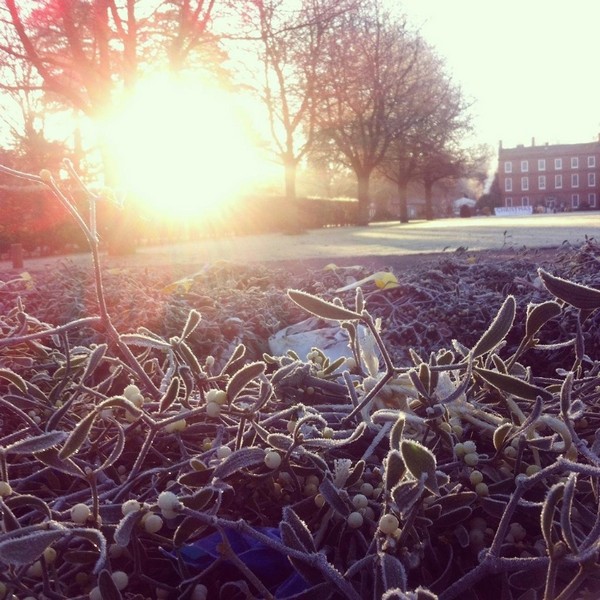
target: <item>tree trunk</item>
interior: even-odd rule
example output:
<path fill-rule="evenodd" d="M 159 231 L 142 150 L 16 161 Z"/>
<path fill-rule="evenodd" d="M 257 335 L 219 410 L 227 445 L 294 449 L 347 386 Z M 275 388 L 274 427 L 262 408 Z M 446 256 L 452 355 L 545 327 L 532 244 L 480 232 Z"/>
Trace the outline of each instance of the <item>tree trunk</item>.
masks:
<path fill-rule="evenodd" d="M 433 201 L 433 183 L 429 182 L 425 182 L 424 186 L 425 192 L 425 216 L 426 220 L 434 220 Z"/>
<path fill-rule="evenodd" d="M 295 202 L 296 198 L 296 171 L 297 165 L 295 159 L 284 159 L 285 179 L 285 193 L 286 199 L 290 202 Z"/>
<path fill-rule="evenodd" d="M 399 182 L 398 185 L 399 202 L 400 208 L 400 213 L 399 218 L 401 223 L 409 223 L 408 204 L 408 187 L 406 182 Z"/>
<path fill-rule="evenodd" d="M 286 212 L 284 226 L 285 232 L 289 234 L 298 234 L 302 232 L 304 228 L 301 222 L 301 217 L 296 194 L 296 182 L 297 160 L 292 157 L 283 157 L 285 180 L 285 194 Z"/>
<path fill-rule="evenodd" d="M 357 190 L 358 206 L 357 225 L 362 226 L 366 226 L 369 224 L 370 216 L 369 214 L 370 210 L 370 199 L 369 195 L 370 173 L 357 173 Z"/>

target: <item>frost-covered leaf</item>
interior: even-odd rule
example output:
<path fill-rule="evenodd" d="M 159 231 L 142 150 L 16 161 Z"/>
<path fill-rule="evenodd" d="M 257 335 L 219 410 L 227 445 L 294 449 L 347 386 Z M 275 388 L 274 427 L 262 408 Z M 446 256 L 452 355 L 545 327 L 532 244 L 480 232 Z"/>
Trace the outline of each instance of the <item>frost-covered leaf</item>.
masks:
<path fill-rule="evenodd" d="M 67 433 L 62 431 L 52 431 L 36 436 L 27 438 L 13 443 L 5 448 L 5 453 L 20 454 L 32 454 L 53 448 L 61 442 L 67 437 Z"/>
<path fill-rule="evenodd" d="M 49 449 L 36 453 L 35 457 L 42 463 L 51 468 L 71 476 L 80 477 L 84 477 L 85 475 L 83 471 L 73 460 L 69 459 L 62 460 L 59 456 L 58 448 L 49 448 Z"/>
<path fill-rule="evenodd" d="M 110 467 L 120 458 L 125 446 L 125 434 L 122 425 L 119 423 L 115 423 L 117 435 L 113 445 L 110 453 L 99 468 L 95 471 L 101 472 Z"/>
<path fill-rule="evenodd" d="M 474 510 L 469 506 L 462 506 L 451 510 L 443 512 L 435 521 L 433 527 L 442 529 L 448 527 L 453 527 L 469 518 Z"/>
<path fill-rule="evenodd" d="M 228 402 L 232 402 L 251 381 L 263 374 L 266 368 L 266 364 L 261 361 L 256 361 L 258 362 L 251 363 L 238 370 L 231 378 L 227 384 L 226 389 Z"/>
<path fill-rule="evenodd" d="M 207 487 L 199 490 L 190 496 L 180 497 L 180 500 L 183 505 L 194 510 L 199 511 L 205 508 L 215 495 L 215 491 L 212 487 Z"/>
<path fill-rule="evenodd" d="M 385 463 L 384 483 L 385 489 L 389 491 L 397 485 L 403 477 L 406 471 L 406 465 L 399 450 L 389 450 Z"/>
<path fill-rule="evenodd" d="M 540 516 L 541 526 L 541 531 L 549 553 L 551 557 L 554 544 L 552 537 L 552 528 L 554 517 L 554 512 L 556 507 L 564 492 L 564 483 L 557 483 L 551 487 L 547 494 L 543 504 Z"/>
<path fill-rule="evenodd" d="M 284 434 L 278 433 L 273 433 L 268 435 L 266 441 L 268 445 L 276 449 L 281 450 L 285 452 L 290 449 L 293 444 L 293 439 L 289 436 Z"/>
<path fill-rule="evenodd" d="M 71 530 L 70 531 L 77 535 L 86 539 L 98 550 L 98 558 L 92 572 L 95 574 L 99 573 L 102 568 L 107 564 L 107 544 L 106 539 L 100 530 L 91 528 L 83 528 L 79 527 Z"/>
<path fill-rule="evenodd" d="M 99 573 L 98 580 L 98 585 L 102 600 L 122 600 L 122 596 L 111 576 L 108 570 L 104 569 Z"/>
<path fill-rule="evenodd" d="M 405 569 L 401 561 L 394 556 L 385 552 L 381 552 L 379 556 L 378 566 L 381 571 L 381 576 L 383 581 L 384 589 L 385 590 L 396 588 L 406 591 L 407 583 L 407 577 Z"/>
<path fill-rule="evenodd" d="M 282 536 L 282 540 L 288 545 L 304 552 L 315 553 L 316 549 L 312 535 L 305 522 L 300 519 L 293 509 L 288 506 L 283 508 L 282 519 L 280 525 L 280 529 Z"/>
<path fill-rule="evenodd" d="M 125 515 L 118 524 L 113 534 L 114 540 L 119 546 L 126 547 L 130 541 L 132 533 L 135 529 L 139 521 L 141 520 L 145 513 L 142 511 L 133 511 Z"/>
<path fill-rule="evenodd" d="M 512 326 L 516 311 L 516 301 L 513 295 L 509 295 L 505 300 L 491 324 L 487 330 L 483 334 L 471 351 L 474 358 L 478 357 L 492 350 L 503 341 Z"/>
<path fill-rule="evenodd" d="M 345 438 L 328 439 L 318 438 L 308 439 L 304 440 L 303 445 L 308 448 L 337 448 L 342 447 L 357 440 L 362 436 L 366 429 L 366 424 L 362 421 L 349 436 Z"/>
<path fill-rule="evenodd" d="M 114 396 L 103 401 L 96 407 L 96 411 L 99 412 L 105 409 L 112 408 L 123 408 L 134 417 L 136 418 L 140 417 L 143 413 L 143 411 L 132 403 L 132 402 L 123 396 Z"/>
<path fill-rule="evenodd" d="M 341 321 L 346 320 L 353 320 L 362 319 L 360 314 L 332 303 L 324 300 L 318 297 L 299 290 L 288 290 L 288 295 L 295 303 L 308 312 L 316 316 L 324 319 Z"/>
<path fill-rule="evenodd" d="M 203 532 L 207 529 L 208 525 L 196 517 L 188 516 L 183 519 L 177 527 L 173 536 L 173 543 L 176 548 L 181 546 L 190 539 L 194 538 L 198 539 Z"/>
<path fill-rule="evenodd" d="M 426 488 L 435 494 L 439 493 L 438 485 L 436 475 L 436 470 L 437 466 L 434 454 L 427 448 L 418 442 L 413 440 L 404 439 L 401 443 L 400 449 L 405 465 L 414 477 L 420 479 L 423 474 L 427 475 L 424 484 Z"/>
<path fill-rule="evenodd" d="M 263 448 L 255 447 L 246 447 L 235 451 L 226 458 L 214 469 L 213 477 L 224 479 L 237 472 L 247 468 L 256 466 L 264 463 L 265 451 Z"/>
<path fill-rule="evenodd" d="M 350 512 L 348 506 L 340 493 L 340 491 L 328 477 L 324 478 L 319 487 L 319 491 L 325 499 L 326 503 L 338 513 L 342 517 L 346 518 Z"/>
<path fill-rule="evenodd" d="M 555 276 L 540 268 L 538 273 L 544 285 L 549 292 L 561 300 L 577 308 L 584 310 L 594 310 L 600 307 L 600 290 L 566 280 L 562 278 Z"/>
<path fill-rule="evenodd" d="M 229 358 L 226 363 L 223 367 L 221 371 L 221 376 L 230 373 L 235 370 L 236 366 L 241 362 L 244 357 L 246 353 L 246 346 L 240 343 L 236 347 Z"/>
<path fill-rule="evenodd" d="M 196 356 L 186 341 L 182 339 L 178 339 L 177 341 L 173 341 L 173 346 L 181 356 L 194 375 L 198 377 L 202 375 L 202 368 Z M 180 369 L 180 374 L 183 375 L 183 370 Z"/>
<path fill-rule="evenodd" d="M 405 513 L 410 510 L 423 494 L 424 486 L 420 480 L 411 480 L 409 481 L 405 481 L 399 484 L 392 489 L 391 494 L 392 498 L 396 504 L 398 511 Z"/>
<path fill-rule="evenodd" d="M 188 314 L 187 320 L 185 324 L 181 335 L 181 339 L 185 339 L 191 335 L 195 329 L 196 329 L 202 318 L 200 312 L 195 309 L 191 309 Z"/>
<path fill-rule="evenodd" d="M 437 498 L 435 504 L 441 506 L 444 512 L 453 510 L 460 507 L 471 505 L 478 497 L 474 491 L 466 491 L 458 492 Z"/>
<path fill-rule="evenodd" d="M 475 372 L 483 378 L 486 382 L 500 390 L 515 396 L 526 399 L 533 400 L 540 396 L 545 400 L 551 400 L 553 395 L 543 388 L 539 387 L 507 374 L 481 368 L 476 368 Z"/>
<path fill-rule="evenodd" d="M 548 301 L 538 304 L 529 304 L 527 308 L 527 312 L 525 332 L 527 337 L 532 337 L 550 320 L 561 314 L 561 305 L 554 301 Z"/>
<path fill-rule="evenodd" d="M 573 512 L 573 503 L 575 496 L 575 487 L 577 483 L 577 473 L 571 473 L 568 478 L 565 484 L 560 515 L 561 533 L 562 537 L 567 544 L 571 552 L 576 555 L 579 550 L 579 545 L 576 538 L 572 522 Z"/>
<path fill-rule="evenodd" d="M 351 471 L 346 481 L 346 487 L 351 487 L 357 483 L 362 476 L 364 472 L 365 464 L 365 460 L 359 460 Z"/>
<path fill-rule="evenodd" d="M 8 381 L 14 385 L 21 393 L 25 394 L 27 390 L 27 384 L 21 376 L 9 369 L 0 369 L 0 379 L 4 379 Z"/>
<path fill-rule="evenodd" d="M 106 353 L 108 347 L 107 344 L 99 344 L 90 354 L 87 360 L 87 363 L 81 380 L 84 382 L 92 375 L 103 359 Z"/>
<path fill-rule="evenodd" d="M 0 562 L 13 566 L 23 566 L 28 565 L 36 561 L 43 553 L 47 547 L 65 535 L 65 530 L 61 529 L 47 530 L 34 531 L 21 536 L 7 539 L 0 541 Z"/>
<path fill-rule="evenodd" d="M 120 334 L 120 341 L 128 345 L 139 346 L 146 348 L 164 350 L 170 350 L 171 346 L 169 343 L 163 340 L 158 340 L 154 338 L 140 334 L 130 334 Z"/>
<path fill-rule="evenodd" d="M 170 381 L 166 391 L 162 397 L 159 402 L 159 413 L 164 412 L 169 409 L 177 397 L 180 389 L 181 382 L 180 378 L 175 376 Z"/>
<path fill-rule="evenodd" d="M 493 445 L 496 450 L 500 450 L 504 443 L 504 442 L 513 429 L 513 425 L 510 423 L 503 423 L 496 428 L 493 434 Z"/>
<path fill-rule="evenodd" d="M 389 441 L 391 451 L 392 450 L 399 450 L 402 437 L 404 429 L 405 421 L 404 413 L 400 413 L 390 432 Z"/>
<path fill-rule="evenodd" d="M 12 495 L 5 499 L 5 503 L 8 508 L 15 509 L 25 507 L 36 510 L 42 514 L 46 520 L 51 520 L 52 518 L 51 510 L 44 500 L 33 495 L 27 494 L 22 494 L 18 495 Z"/>
<path fill-rule="evenodd" d="M 212 478 L 214 470 L 207 468 L 207 469 L 189 472 L 182 475 L 178 478 L 180 484 L 191 488 L 200 487 L 208 483 Z"/>
<path fill-rule="evenodd" d="M 572 400 L 572 389 L 574 374 L 571 370 L 566 375 L 560 390 L 560 400 L 561 416 L 564 418 L 568 418 L 570 413 Z"/>
<path fill-rule="evenodd" d="M 59 458 L 64 459 L 68 458 L 77 452 L 83 444 L 88 438 L 95 419 L 97 414 L 95 411 L 92 411 L 77 424 L 70 434 L 67 440 L 59 452 Z"/>
<path fill-rule="evenodd" d="M 2 528 L 3 532 L 7 533 L 22 528 L 17 518 L 12 510 L 7 506 L 2 497 L 0 497 L 0 509 L 2 516 Z"/>

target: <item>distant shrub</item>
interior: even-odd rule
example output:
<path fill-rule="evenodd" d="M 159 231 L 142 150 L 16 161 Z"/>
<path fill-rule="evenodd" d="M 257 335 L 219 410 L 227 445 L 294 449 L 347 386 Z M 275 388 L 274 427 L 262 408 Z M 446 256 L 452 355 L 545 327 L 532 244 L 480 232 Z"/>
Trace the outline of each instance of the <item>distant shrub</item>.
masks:
<path fill-rule="evenodd" d="M 459 214 L 461 218 L 467 218 L 472 216 L 472 208 L 467 205 L 462 205 L 459 210 Z"/>

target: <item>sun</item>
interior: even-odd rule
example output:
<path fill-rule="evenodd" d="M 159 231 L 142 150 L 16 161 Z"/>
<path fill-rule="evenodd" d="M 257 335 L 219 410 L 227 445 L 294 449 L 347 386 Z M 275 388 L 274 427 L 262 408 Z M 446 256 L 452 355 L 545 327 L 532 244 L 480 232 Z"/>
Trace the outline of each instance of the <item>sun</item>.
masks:
<path fill-rule="evenodd" d="M 161 216 L 190 218 L 210 215 L 265 176 L 265 163 L 243 124 L 242 116 L 233 95 L 203 81 L 163 74 L 141 81 L 134 92 L 121 105 L 118 112 L 107 120 L 105 129 L 111 154 L 117 165 L 127 192 L 143 203 L 146 209 Z"/>

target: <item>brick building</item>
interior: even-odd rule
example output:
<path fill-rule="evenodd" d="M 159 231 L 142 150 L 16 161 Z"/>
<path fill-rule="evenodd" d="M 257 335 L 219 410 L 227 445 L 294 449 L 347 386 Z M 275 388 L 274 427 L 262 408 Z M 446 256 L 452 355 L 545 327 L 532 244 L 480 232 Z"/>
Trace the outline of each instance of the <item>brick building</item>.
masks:
<path fill-rule="evenodd" d="M 552 210 L 556 211 L 590 209 L 600 209 L 600 138 L 598 142 L 536 146 L 533 139 L 531 146 L 519 145 L 515 148 L 503 148 L 501 142 L 499 148 L 499 162 L 498 171 L 500 188 L 504 207 L 532 206 L 534 211 Z"/>

